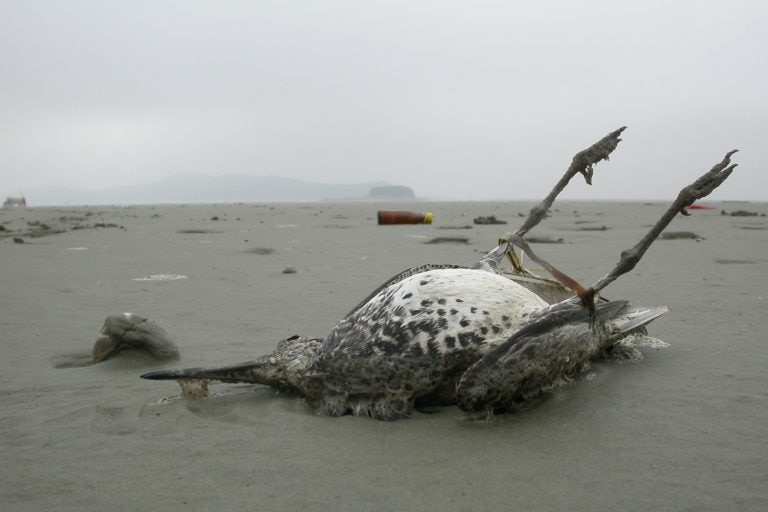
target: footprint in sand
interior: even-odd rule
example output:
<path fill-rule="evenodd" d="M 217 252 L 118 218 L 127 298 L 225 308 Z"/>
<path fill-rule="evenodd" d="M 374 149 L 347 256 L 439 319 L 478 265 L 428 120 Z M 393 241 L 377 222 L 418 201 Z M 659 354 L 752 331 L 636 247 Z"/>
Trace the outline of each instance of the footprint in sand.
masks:
<path fill-rule="evenodd" d="M 91 432 L 107 435 L 118 436 L 137 434 L 141 436 L 157 436 L 171 434 L 201 420 L 240 425 L 257 425 L 276 421 L 269 418 L 277 410 L 287 410 L 294 414 L 305 414 L 305 403 L 300 400 L 283 402 L 274 398 L 274 390 L 243 386 L 204 398 L 191 398 L 178 395 L 147 402 L 125 406 L 114 406 L 98 405 L 92 408 Z"/>
<path fill-rule="evenodd" d="M 119 436 L 137 433 L 146 436 L 153 436 L 169 434 L 177 430 L 181 418 L 190 414 L 183 404 L 174 399 L 165 399 L 154 403 L 144 404 L 133 404 L 125 407 L 117 406 L 96 406 L 93 410 L 93 418 L 91 424 L 91 431 L 101 434 Z"/>
<path fill-rule="evenodd" d="M 280 408 L 284 402 L 274 399 L 275 392 L 271 389 L 249 386 L 242 386 L 228 389 L 220 393 L 214 393 L 204 398 L 179 395 L 161 399 L 143 406 L 139 413 L 141 420 L 140 431 L 150 433 L 164 433 L 176 429 L 185 417 L 194 416 L 199 419 L 239 425 L 256 425 L 273 421 L 266 419 L 271 416 L 274 408 Z M 297 401 L 303 407 L 304 401 Z"/>
<path fill-rule="evenodd" d="M 172 397 L 158 400 L 154 402 L 144 404 L 138 411 L 139 427 L 142 434 L 151 436 L 169 434 L 178 430 L 180 422 L 185 416 L 189 416 L 189 412 L 180 397 Z"/>
<path fill-rule="evenodd" d="M 133 433 L 136 429 L 136 415 L 126 408 L 122 407 L 96 406 L 94 410 L 94 417 L 92 421 L 91 428 L 93 432 L 110 435 L 125 435 Z"/>

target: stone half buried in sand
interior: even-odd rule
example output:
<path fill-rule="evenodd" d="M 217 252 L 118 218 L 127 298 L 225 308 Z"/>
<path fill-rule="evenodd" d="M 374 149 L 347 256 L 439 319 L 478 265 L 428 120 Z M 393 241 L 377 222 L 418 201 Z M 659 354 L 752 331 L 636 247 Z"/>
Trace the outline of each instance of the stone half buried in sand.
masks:
<path fill-rule="evenodd" d="M 93 362 L 98 363 L 110 358 L 121 351 L 131 349 L 144 351 L 159 360 L 179 360 L 179 351 L 176 345 L 170 338 L 166 331 L 154 322 L 133 313 L 123 313 L 121 314 L 114 314 L 107 317 L 101 330 L 101 335 L 96 341 L 93 348 Z"/>
<path fill-rule="evenodd" d="M 503 225 L 507 224 L 507 221 L 501 220 L 496 218 L 494 214 L 489 216 L 480 216 L 473 219 L 474 224 L 481 225 Z"/>
<path fill-rule="evenodd" d="M 666 231 L 661 234 L 659 238 L 662 240 L 692 240 L 701 241 L 705 239 L 705 238 L 695 233 L 688 231 Z"/>

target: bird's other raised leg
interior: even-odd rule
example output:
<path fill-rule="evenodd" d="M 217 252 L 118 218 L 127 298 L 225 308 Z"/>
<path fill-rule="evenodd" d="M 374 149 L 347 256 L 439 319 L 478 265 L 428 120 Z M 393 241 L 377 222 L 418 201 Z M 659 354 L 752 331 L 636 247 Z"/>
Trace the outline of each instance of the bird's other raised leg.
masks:
<path fill-rule="evenodd" d="M 619 263 L 606 275 L 589 288 L 585 288 L 544 260 L 536 256 L 521 236 L 514 232 L 509 238 L 509 243 L 520 247 L 528 256 L 550 272 L 553 276 L 565 286 L 573 290 L 584 305 L 593 310 L 593 299 L 599 292 L 620 276 L 632 270 L 640 260 L 648 249 L 679 212 L 683 213 L 687 207 L 697 200 L 707 196 L 724 182 L 732 172 L 736 165 L 731 163 L 731 156 L 738 150 L 732 150 L 726 154 L 722 161 L 713 166 L 711 170 L 704 174 L 695 181 L 682 189 L 675 200 L 657 222 L 641 240 L 633 247 L 622 252 Z"/>
<path fill-rule="evenodd" d="M 610 154 L 614 151 L 621 140 L 620 135 L 627 127 L 620 127 L 589 147 L 579 152 L 574 156 L 568 169 L 545 198 L 538 204 L 531 209 L 527 218 L 514 233 L 506 233 L 499 239 L 498 246 L 483 257 L 472 267 L 496 271 L 504 258 L 508 257 L 516 273 L 524 275 L 528 273 L 523 267 L 513 249 L 508 243 L 514 239 L 521 238 L 544 219 L 555 200 L 576 174 L 582 174 L 587 184 L 591 185 L 594 167 L 598 163 L 603 160 L 609 160 Z"/>
<path fill-rule="evenodd" d="M 666 312 L 666 308 L 635 308 L 623 300 L 598 304 L 590 314 L 575 304 L 575 297 L 553 305 L 534 317 L 511 337 L 484 356 L 464 373 L 457 387 L 457 403 L 464 411 L 488 413 L 499 407 L 508 407 L 525 401 L 550 385 L 559 377 L 566 376 L 595 355 L 608 343 L 647 324 Z M 632 248 L 622 252 L 619 264 L 589 290 L 593 293 L 597 293 L 620 276 L 632 270 L 655 240 L 677 214 L 697 200 L 707 196 L 728 178 L 736 166 L 729 161 L 735 151 L 731 151 L 714 167 L 691 184 L 683 188 L 667 210 L 645 236 Z"/>
<path fill-rule="evenodd" d="M 644 255 L 648 249 L 675 217 L 679 213 L 683 213 L 685 208 L 689 206 L 694 202 L 708 195 L 722 184 L 731 174 L 737 164 L 731 164 L 731 156 L 738 150 L 732 150 L 726 154 L 723 159 L 695 181 L 681 190 L 677 197 L 657 222 L 635 246 L 622 252 L 619 263 L 609 273 L 594 284 L 591 288 L 596 292 L 600 291 L 620 276 L 632 270 Z"/>

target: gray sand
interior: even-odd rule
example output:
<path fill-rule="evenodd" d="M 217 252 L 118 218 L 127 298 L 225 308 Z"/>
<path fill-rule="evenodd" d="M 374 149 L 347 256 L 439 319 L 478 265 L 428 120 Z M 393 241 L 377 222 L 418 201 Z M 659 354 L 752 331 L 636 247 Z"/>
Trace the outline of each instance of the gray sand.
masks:
<path fill-rule="evenodd" d="M 541 403 L 519 414 L 497 417 L 488 422 L 470 421 L 454 406 L 393 423 L 350 417 L 316 417 L 301 400 L 258 387 L 213 385 L 210 399 L 180 399 L 176 383 L 140 380 L 137 376 L 152 369 L 242 362 L 269 351 L 279 339 L 295 334 L 320 336 L 379 283 L 407 267 L 429 262 L 470 264 L 507 230 L 531 204 L 453 203 L 388 205 L 353 204 L 223 205 L 33 209 L 0 212 L 0 223 L 6 227 L 0 242 L 0 502 L 5 510 L 468 510 L 768 510 L 768 387 L 767 368 L 768 222 L 764 217 L 736 218 L 705 210 L 674 221 L 669 230 L 694 232 L 705 240 L 659 240 L 636 269 L 606 290 L 606 295 L 648 305 L 667 304 L 671 312 L 651 325 L 649 333 L 671 344 L 662 350 L 646 348 L 640 363 L 596 363 L 588 377 L 553 392 Z M 634 243 L 662 211 L 662 204 L 620 203 L 557 203 L 558 210 L 532 233 L 565 242 L 538 246 L 539 253 L 585 283 L 592 283 L 616 262 L 620 251 Z M 164 364 L 142 354 L 125 352 L 101 364 L 55 368 L 57 361 L 88 356 L 106 315 L 127 311 L 146 316 L 165 328 L 180 347 L 181 361 Z M 435 220 L 432 226 L 376 226 L 377 208 L 433 211 Z M 468 225 L 474 217 L 491 214 L 511 221 L 509 226 L 476 226 L 460 234 L 470 239 L 466 244 L 424 244 L 444 234 L 439 227 Z M 75 220 L 60 221 L 64 233 L 27 237 L 29 220 L 54 226 L 62 216 L 83 218 L 84 229 L 71 229 Z M 732 204 L 721 208 L 768 211 L 768 204 Z M 608 230 L 574 230 L 578 226 L 606 226 Z M 291 265 L 297 273 L 281 273 Z"/>

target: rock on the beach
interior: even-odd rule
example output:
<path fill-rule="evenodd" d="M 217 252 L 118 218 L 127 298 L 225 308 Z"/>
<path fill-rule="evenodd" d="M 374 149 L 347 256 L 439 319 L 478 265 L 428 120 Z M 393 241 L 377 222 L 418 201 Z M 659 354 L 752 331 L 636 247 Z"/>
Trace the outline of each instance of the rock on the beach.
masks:
<path fill-rule="evenodd" d="M 528 236 L 524 239 L 529 243 L 538 244 L 563 244 L 565 239 L 561 238 L 555 238 L 547 236 Z"/>
<path fill-rule="evenodd" d="M 133 313 L 125 313 L 121 314 L 114 314 L 107 317 L 101 330 L 101 335 L 94 344 L 93 351 L 93 360 L 95 364 L 110 358 L 119 352 L 126 349 L 134 349 L 143 350 L 159 360 L 175 360 L 179 358 L 179 351 L 176 345 L 170 338 L 165 330 L 154 322 Z"/>
<path fill-rule="evenodd" d="M 463 237 L 435 237 L 423 243 L 430 244 L 457 243 L 464 244 L 469 243 L 469 238 Z"/>
<path fill-rule="evenodd" d="M 266 247 L 256 247 L 254 248 L 250 248 L 245 251 L 246 253 L 251 254 L 263 255 L 267 255 L 271 254 L 275 252 L 275 249 Z"/>
<path fill-rule="evenodd" d="M 725 210 L 721 210 L 721 215 L 728 215 L 736 217 L 742 217 L 761 216 L 766 217 L 765 213 L 761 214 L 757 212 L 744 210 L 738 210 L 727 212 Z"/>
<path fill-rule="evenodd" d="M 480 216 L 473 219 L 473 223 L 480 225 L 500 225 L 507 224 L 507 222 L 496 218 L 494 214 L 489 216 Z"/>
<path fill-rule="evenodd" d="M 698 240 L 704 240 L 704 238 L 697 234 L 689 231 L 666 231 L 661 234 L 659 238 L 663 240 L 683 240 L 687 239 Z"/>

